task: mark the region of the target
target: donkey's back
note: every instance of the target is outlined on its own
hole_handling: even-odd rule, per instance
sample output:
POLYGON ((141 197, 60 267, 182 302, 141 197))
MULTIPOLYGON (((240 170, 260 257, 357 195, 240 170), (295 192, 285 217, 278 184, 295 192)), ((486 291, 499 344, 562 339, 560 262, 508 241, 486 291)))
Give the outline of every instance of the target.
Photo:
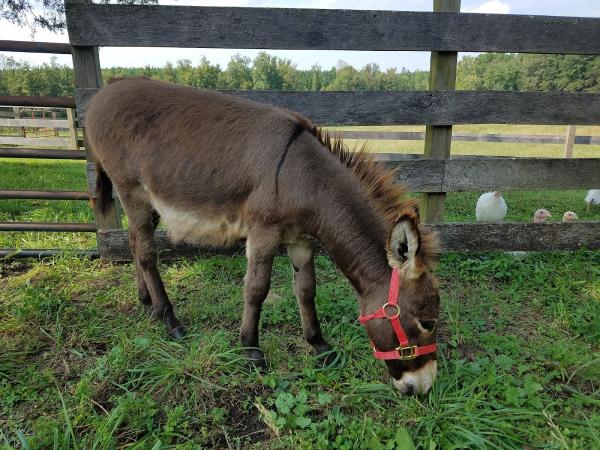
MULTIPOLYGON (((265 215, 264 205, 273 205, 280 163, 291 143, 310 125, 307 119, 289 111, 231 96, 142 78, 116 80, 103 88, 92 98, 88 108, 86 121, 88 137, 100 164, 99 172, 106 171, 117 189, 126 211, 130 216, 140 209, 151 209, 163 219, 173 239, 177 241, 200 242, 217 245, 227 245, 246 237, 249 217, 259 211, 265 215)), ((269 214, 286 215, 286 211, 270 211, 269 214)))
MULTIPOLYGON (((263 178, 270 165, 275 166, 277 157, 297 128, 299 117, 281 109, 231 96, 142 78, 116 80, 103 88, 92 98, 88 108, 86 122, 89 140, 99 160, 116 183, 132 181, 131 177, 137 177, 151 189, 164 190, 168 201, 173 201, 169 187, 175 179, 179 188, 192 187, 195 204, 202 199, 203 192, 198 192, 196 185, 200 179, 212 197, 216 194, 221 200, 231 197, 231 191, 247 190, 247 185, 263 178)), ((192 193, 179 190, 176 194, 180 198, 192 193)))

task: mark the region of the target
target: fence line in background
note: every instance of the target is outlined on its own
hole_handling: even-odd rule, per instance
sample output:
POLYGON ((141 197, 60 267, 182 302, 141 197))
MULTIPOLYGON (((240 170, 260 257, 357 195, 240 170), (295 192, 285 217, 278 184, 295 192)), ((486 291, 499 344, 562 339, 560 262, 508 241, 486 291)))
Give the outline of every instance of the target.
MULTIPOLYGON (((54 147, 59 147, 71 149, 79 149, 77 125, 75 119, 75 110, 70 108, 65 109, 67 117, 66 119, 58 120, 54 118, 39 118, 25 119, 20 117, 21 113, 21 108, 14 106, 13 111, 16 118, 0 118, 0 128, 9 128, 16 129, 19 135, 15 136, 0 134, 0 145, 21 146, 54 147), (27 136, 26 128, 43 129, 50 132, 53 137, 41 136, 27 136), (59 132, 62 128, 68 130, 68 137, 59 137, 59 132)), ((52 111, 52 117, 56 113, 52 111)))
MULTIPOLYGON (((0 120, 0 127, 18 128, 19 136, 7 138, 0 136, 0 144, 19 145, 57 146, 70 148, 73 150, 17 147, 8 148, 0 146, 0 158, 31 158, 63 160, 85 160, 85 152, 78 150, 79 146, 74 97, 24 96, 0 96, 0 105, 12 106, 14 119, 4 116, 0 120), (67 108, 67 120, 39 119, 20 119, 19 107, 28 107, 36 109, 40 107, 67 108), (36 128, 69 129, 68 138, 32 138, 26 136, 26 128, 36 128)), ((82 232, 97 233, 96 223, 42 222, 0 222, 0 232, 82 232)), ((46 190, 19 190, 1 189, 0 199, 14 199, 71 200, 76 201, 89 200, 89 192, 46 190)), ((69 44, 48 43, 44 42, 0 41, 0 51, 32 52, 70 54, 72 49, 69 44)), ((66 254, 94 257, 98 256, 97 250, 33 249, 0 249, 0 257, 48 257, 66 254)))

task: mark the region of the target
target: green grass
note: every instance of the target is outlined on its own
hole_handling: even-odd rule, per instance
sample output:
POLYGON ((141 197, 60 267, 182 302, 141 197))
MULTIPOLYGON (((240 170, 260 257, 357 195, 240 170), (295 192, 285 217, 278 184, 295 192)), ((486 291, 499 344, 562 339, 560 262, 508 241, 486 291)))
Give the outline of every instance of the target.
MULTIPOLYGON (((290 281, 292 273, 286 258, 276 258, 271 291, 263 312, 261 343, 271 366, 262 376, 247 367, 237 340, 245 258, 218 258, 182 261, 161 265, 164 280, 179 317, 190 333, 181 343, 168 340, 163 326, 147 318, 137 299, 133 266, 63 257, 40 261, 0 261, 0 448, 110 449, 115 448, 338 448, 401 449, 422 448, 600 448, 600 252, 540 252, 520 258, 505 254, 446 254, 438 270, 443 306, 440 334, 440 378, 426 398, 402 398, 385 381, 385 366, 373 358, 363 329, 356 320, 357 304, 350 286, 326 257, 317 258, 318 306, 324 333, 341 354, 338 365, 320 369, 304 341, 290 281)), ((0 163, 0 188, 85 190, 85 163, 3 159, 0 163)), ((536 208, 547 207, 558 221, 566 210, 575 210, 582 220, 600 220, 600 211, 585 212, 584 191, 505 192, 510 221, 529 221, 536 208)), ((88 202, 0 201, 0 221, 21 220, 91 222, 88 202)), ((94 234, 40 233, 0 233, 0 247, 78 248, 95 246, 94 234)), ((456 142, 453 151, 526 156, 560 156, 563 147, 456 142)), ((451 193, 448 198, 445 221, 473 221, 477 193, 451 193)), ((461 132, 561 134, 564 127, 471 127, 456 127, 461 132)), ((577 146, 575 156, 597 152, 597 147, 577 146)), ((403 142, 408 153, 422 149, 422 143, 403 142)), ((581 126, 579 134, 595 134, 600 130, 581 126)))
POLYGON ((596 252, 534 254, 519 260, 506 255, 446 255, 439 269, 443 309, 440 341, 442 349, 440 377, 432 392, 424 398, 403 398, 384 382, 385 367, 372 357, 366 334, 356 320, 357 306, 351 288, 325 256, 317 259, 318 307, 325 333, 342 355, 338 366, 319 370, 303 338, 290 282, 291 270, 285 258, 276 259, 272 286, 262 319, 262 344, 271 366, 263 376, 247 368, 236 335, 241 312, 241 287, 245 266, 244 258, 218 258, 179 262, 161 266, 165 282, 180 318, 191 334, 178 344, 167 339, 163 326, 149 320, 135 298, 134 274, 131 265, 116 265, 87 260, 55 259, 40 263, 4 263, 1 270, 13 273, 0 283, 0 445, 28 448, 245 448, 251 445, 263 448, 508 448, 536 447, 587 449, 600 446, 600 253, 596 252))

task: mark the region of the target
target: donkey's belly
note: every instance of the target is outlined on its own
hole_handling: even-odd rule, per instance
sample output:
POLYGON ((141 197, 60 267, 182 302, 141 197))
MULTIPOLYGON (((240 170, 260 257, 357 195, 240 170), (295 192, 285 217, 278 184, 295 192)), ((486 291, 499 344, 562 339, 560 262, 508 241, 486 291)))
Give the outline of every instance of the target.
POLYGON ((202 215, 195 212, 184 210, 168 205, 155 197, 151 199, 151 204, 161 217, 167 229, 170 239, 174 242, 201 243, 217 246, 230 246, 239 240, 247 237, 247 226, 242 220, 239 214, 234 214, 202 215))

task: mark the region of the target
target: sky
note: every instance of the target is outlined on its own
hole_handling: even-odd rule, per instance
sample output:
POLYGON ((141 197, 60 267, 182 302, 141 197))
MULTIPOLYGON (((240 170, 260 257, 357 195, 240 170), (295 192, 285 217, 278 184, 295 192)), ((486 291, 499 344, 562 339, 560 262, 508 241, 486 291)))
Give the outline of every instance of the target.
MULTIPOLYGON (((390 68, 414 70, 429 70, 429 52, 373 52, 296 50, 292 51, 266 50, 271 54, 291 60, 301 69, 307 69, 317 63, 324 68, 330 68, 342 60, 358 68, 370 63, 376 63, 384 70, 390 68)), ((237 53, 254 58, 261 50, 146 48, 125 48, 107 47, 100 49, 100 59, 102 67, 129 66, 127 67, 162 66, 169 61, 174 64, 181 59, 190 59, 194 65, 205 55, 212 64, 218 64, 224 69, 232 56, 237 53)), ((306 8, 341 9, 372 9, 418 11, 430 11, 434 0, 351 0, 173 0, 159 0, 159 4, 178 5, 306 8)), ((600 17, 600 0, 461 0, 461 12, 594 17, 600 17)), ((67 34, 51 33, 45 30, 37 30, 33 40, 29 28, 20 28, 0 19, 0 40, 31 40, 53 42, 68 42, 67 34)), ((53 55, 1 52, 4 56, 10 56, 35 64, 48 63, 53 55)), ((71 65, 71 55, 56 55, 56 63, 71 65)))

